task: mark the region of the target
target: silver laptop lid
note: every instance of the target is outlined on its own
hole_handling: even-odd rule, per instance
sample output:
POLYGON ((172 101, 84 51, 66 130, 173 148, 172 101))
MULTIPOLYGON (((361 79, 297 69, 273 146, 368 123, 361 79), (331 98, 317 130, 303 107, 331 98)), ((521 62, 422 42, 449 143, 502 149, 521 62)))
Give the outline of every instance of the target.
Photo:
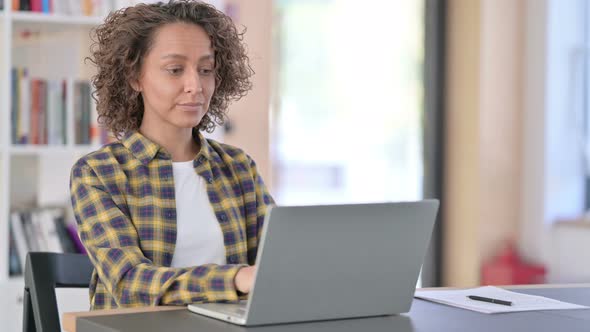
POLYGON ((267 213, 257 261, 257 275, 248 305, 247 325, 253 325, 396 314, 409 311, 420 269, 429 243, 439 204, 436 199, 416 202, 294 207, 272 207, 267 213))

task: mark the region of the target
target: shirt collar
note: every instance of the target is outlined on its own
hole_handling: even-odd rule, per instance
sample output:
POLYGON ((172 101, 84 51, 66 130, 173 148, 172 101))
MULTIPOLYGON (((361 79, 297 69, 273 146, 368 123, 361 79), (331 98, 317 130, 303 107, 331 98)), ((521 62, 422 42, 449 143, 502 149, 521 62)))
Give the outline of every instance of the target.
MULTIPOLYGON (((136 159, 140 160, 143 164, 148 164, 160 152, 166 159, 170 159, 169 153, 163 148, 143 135, 138 131, 134 131, 127 134, 122 138, 121 142, 133 155, 136 159)), ((209 160, 211 156, 211 150, 212 148, 203 135, 197 130, 193 130, 193 138, 201 146, 199 153, 196 155, 195 160, 201 159, 202 160, 206 159, 209 160)))
POLYGON ((210 160, 211 158, 212 152, 212 148, 207 140, 199 130, 193 129, 193 137, 197 142, 201 148, 197 155, 196 154, 195 160, 200 160, 198 159, 206 160, 210 160))

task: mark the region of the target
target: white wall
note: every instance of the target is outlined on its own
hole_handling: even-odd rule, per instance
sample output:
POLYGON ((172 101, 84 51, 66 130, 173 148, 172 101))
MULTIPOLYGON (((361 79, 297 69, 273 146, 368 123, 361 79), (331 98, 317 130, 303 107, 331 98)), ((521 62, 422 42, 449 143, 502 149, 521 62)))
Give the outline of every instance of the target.
POLYGON ((549 257, 550 267, 550 282, 557 283, 586 283, 590 282, 590 264, 586 263, 590 261, 590 250, 588 250, 588 244, 590 240, 590 223, 562 223, 555 225, 551 233, 551 240, 552 246, 549 257))
POLYGON ((581 68, 576 65, 577 54, 583 42, 582 8, 585 0, 528 0, 526 5, 525 56, 524 76, 525 80, 522 181, 522 208, 520 238, 520 250, 528 260, 544 263, 549 269, 548 282, 561 282, 577 280, 586 273, 575 267, 579 262, 568 258, 577 251, 585 251, 586 244, 590 238, 590 230, 586 236, 554 226, 556 220, 577 218, 584 210, 584 184, 583 163, 578 133, 580 104, 579 83, 581 68))

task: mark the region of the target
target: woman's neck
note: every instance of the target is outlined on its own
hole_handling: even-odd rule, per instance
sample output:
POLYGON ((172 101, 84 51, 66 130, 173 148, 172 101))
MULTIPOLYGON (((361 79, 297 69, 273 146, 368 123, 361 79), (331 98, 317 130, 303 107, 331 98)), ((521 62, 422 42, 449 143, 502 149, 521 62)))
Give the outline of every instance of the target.
POLYGON ((193 160, 201 148, 198 143, 193 139, 192 132, 192 128, 171 130, 163 130, 163 128, 159 128, 159 130, 150 130, 149 128, 145 128, 143 125, 139 128, 139 132, 146 137, 164 148, 167 152, 171 154, 172 161, 179 162, 193 160))

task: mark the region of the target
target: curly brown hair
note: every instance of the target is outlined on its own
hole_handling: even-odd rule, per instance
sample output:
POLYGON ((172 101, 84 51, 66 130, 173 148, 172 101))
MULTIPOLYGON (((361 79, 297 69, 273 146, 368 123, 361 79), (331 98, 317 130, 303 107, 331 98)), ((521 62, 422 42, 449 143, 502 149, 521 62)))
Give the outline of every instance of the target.
POLYGON ((198 25, 204 29, 211 40, 211 44, 215 54, 216 89, 212 97, 208 111, 195 129, 212 132, 216 125, 221 125, 225 122, 227 109, 230 103, 244 97, 252 86, 250 79, 254 73, 250 65, 243 39, 245 30, 239 33, 231 18, 211 5, 199 1, 183 0, 171 0, 167 3, 141 4, 112 12, 107 17, 104 23, 93 29, 92 37, 91 56, 86 58, 97 67, 97 73, 91 80, 96 89, 92 97, 96 100, 99 123, 107 128, 118 138, 128 132, 137 130, 141 124, 144 110, 142 95, 133 89, 130 82, 138 81, 143 59, 151 48, 156 30, 164 25, 174 23, 190 23, 198 25))

